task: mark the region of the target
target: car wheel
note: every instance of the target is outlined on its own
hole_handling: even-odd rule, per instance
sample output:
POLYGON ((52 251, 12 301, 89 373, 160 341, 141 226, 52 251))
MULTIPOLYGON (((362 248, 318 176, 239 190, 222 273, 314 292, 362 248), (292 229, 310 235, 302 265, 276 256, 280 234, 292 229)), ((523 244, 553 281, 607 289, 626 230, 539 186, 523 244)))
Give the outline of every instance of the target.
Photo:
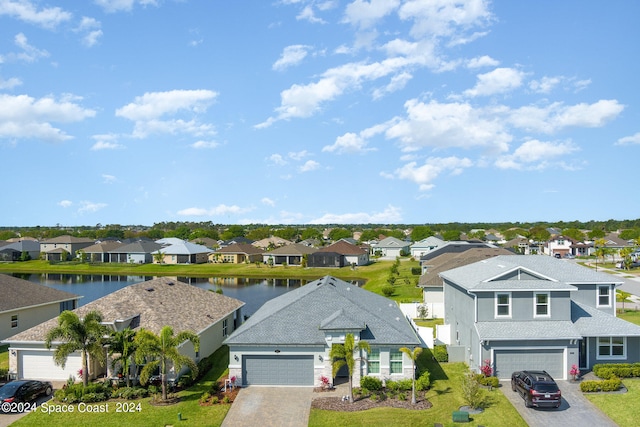
POLYGON ((45 391, 45 395, 48 396, 50 396, 52 393, 52 388, 49 386, 48 386, 45 391))

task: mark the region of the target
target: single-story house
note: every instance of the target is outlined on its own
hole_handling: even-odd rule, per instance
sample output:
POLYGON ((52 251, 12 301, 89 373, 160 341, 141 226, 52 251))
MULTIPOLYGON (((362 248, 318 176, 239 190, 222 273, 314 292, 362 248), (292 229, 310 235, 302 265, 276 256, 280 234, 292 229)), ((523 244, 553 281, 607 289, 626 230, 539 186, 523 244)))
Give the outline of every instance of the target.
POLYGON ((153 262, 153 253, 163 248, 163 245, 152 241, 140 240, 119 246, 109 251, 108 250, 109 262, 116 263, 123 263, 144 264, 153 262))
POLYGON ((227 246, 221 247, 217 250, 209 255, 209 262, 218 263, 231 263, 236 264, 262 262, 262 250, 259 248, 247 243, 234 243, 227 246))
POLYGON ((85 254, 87 258, 90 262, 105 262, 105 263, 110 261, 110 252, 115 250, 120 247, 125 246, 124 244, 118 241, 103 241, 87 247, 82 250, 85 254))
MULTIPOLYGON (((241 308, 245 305, 241 301, 181 282, 169 277, 161 277, 126 287, 73 310, 81 317, 89 311, 98 310, 103 316, 103 323, 116 332, 128 327, 136 331, 143 328, 158 334, 164 326, 171 326, 176 334, 186 329, 195 333, 200 337, 200 350, 196 354, 191 343, 187 341, 180 349, 181 353, 198 360, 211 354, 221 346, 223 341, 242 321, 241 308)), ((57 325, 57 316, 49 320, 4 340, 9 346, 9 368, 11 373, 18 378, 52 380, 64 380, 76 375, 81 366, 80 353, 74 353, 68 357, 65 368, 55 365, 53 358, 54 348, 48 350, 44 344, 47 332, 57 325)), ((110 376, 110 364, 101 367, 96 361, 90 361, 89 374, 93 378, 103 375, 110 376)), ((173 372, 173 377, 180 373, 173 372)), ((54 347, 61 343, 53 343, 54 347)))
POLYGON ((270 236, 270 237, 253 242, 252 241, 252 245, 265 251, 270 249, 292 244, 293 242, 283 238, 276 236, 270 236))
POLYGON ((623 283, 620 279, 607 273, 597 272, 569 261, 538 255, 501 255, 439 273, 444 283, 445 326, 449 326, 449 334, 441 340, 449 343, 449 361, 465 361, 474 370, 479 370, 485 360, 489 360, 496 376, 507 380, 515 370, 547 370, 555 379, 568 379, 569 371, 574 364, 582 370, 591 370, 597 363, 640 363, 640 327, 616 317, 616 287, 623 283))
POLYGON ((81 296, 42 285, 4 274, 0 274, 0 312, 0 340, 24 331, 58 315, 65 310, 76 309, 77 301, 81 296))
POLYGON ((308 267, 342 267, 346 265, 355 265, 357 266, 369 264, 369 252, 359 247, 344 240, 340 240, 332 244, 324 247, 308 255, 307 263, 308 267))
MULTIPOLYGON (((152 253, 152 255, 159 253, 164 254, 162 263, 169 264, 194 264, 207 263, 209 254, 213 252, 213 251, 205 246, 192 243, 185 241, 180 241, 180 242, 166 246, 152 253)), ((153 263, 157 263, 157 261, 154 257, 153 263)))
POLYGON ((317 251, 317 249, 298 243, 294 243, 279 247, 273 250, 262 253, 263 262, 268 263, 270 258, 273 260, 273 265, 282 265, 286 263, 288 265, 301 265, 304 256, 308 256, 317 251))
POLYGON ((395 302, 334 277, 326 276, 267 302, 239 328, 225 340, 230 352, 229 375, 235 377, 244 386, 262 385, 279 386, 319 386, 321 376, 332 377, 332 363, 329 355, 333 345, 344 343, 346 334, 352 334, 356 342, 364 340, 371 346, 369 354, 360 353, 354 357, 367 356, 362 360, 358 360, 354 375, 354 383, 358 383, 361 376, 367 375, 385 379, 410 378, 413 372, 410 359, 398 349, 402 347, 414 348, 421 343, 416 333, 395 302))
POLYGON ((411 256, 418 258, 435 249, 445 244, 445 241, 435 236, 430 236, 426 238, 416 242, 410 245, 410 252, 411 256))
POLYGON ((410 242, 404 241, 394 237, 386 237, 377 243, 370 246, 374 255, 383 257, 392 258, 399 257, 410 252, 409 250, 410 246, 410 242))

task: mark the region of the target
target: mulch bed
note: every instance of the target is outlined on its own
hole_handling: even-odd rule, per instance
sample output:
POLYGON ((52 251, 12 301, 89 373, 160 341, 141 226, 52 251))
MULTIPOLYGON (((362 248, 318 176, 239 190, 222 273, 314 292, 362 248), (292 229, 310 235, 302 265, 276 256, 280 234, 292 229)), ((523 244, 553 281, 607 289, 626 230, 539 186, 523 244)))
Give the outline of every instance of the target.
POLYGON ((432 408, 432 403, 420 395, 416 396, 417 401, 414 406, 411 402, 411 398, 409 393, 406 400, 400 400, 396 398, 381 398, 373 401, 369 396, 363 397, 358 397, 354 396, 354 402, 343 401, 341 397, 317 397, 313 399, 311 407, 317 409, 348 412, 361 411, 381 407, 389 407, 414 410, 422 410, 432 408))

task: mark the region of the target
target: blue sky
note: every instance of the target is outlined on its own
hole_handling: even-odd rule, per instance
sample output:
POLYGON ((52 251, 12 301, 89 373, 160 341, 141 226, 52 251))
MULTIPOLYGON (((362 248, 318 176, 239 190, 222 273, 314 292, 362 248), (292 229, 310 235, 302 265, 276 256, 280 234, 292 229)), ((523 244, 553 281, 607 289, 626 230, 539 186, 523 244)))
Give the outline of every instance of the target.
POLYGON ((1 226, 143 224, 165 221, 208 221, 225 224, 421 223, 632 219, 640 216, 637 177, 640 149, 640 93, 637 89, 640 3, 618 0, 607 2, 578 1, 384 0, 256 0, 228 1, 160 0, 0 0, 0 156, 3 168, 1 226))

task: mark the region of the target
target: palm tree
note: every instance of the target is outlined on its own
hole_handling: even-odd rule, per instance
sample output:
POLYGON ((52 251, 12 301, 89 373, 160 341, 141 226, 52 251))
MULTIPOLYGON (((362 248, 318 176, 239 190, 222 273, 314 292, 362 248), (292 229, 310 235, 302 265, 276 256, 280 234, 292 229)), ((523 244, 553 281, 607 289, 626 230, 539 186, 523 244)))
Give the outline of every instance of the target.
POLYGON ((360 340, 359 343, 355 343, 353 334, 346 334, 344 344, 337 344, 333 345, 330 352, 330 356, 332 361, 332 376, 335 377, 340 369, 341 368, 346 365, 348 369, 349 381, 349 401, 353 404, 353 375, 355 367, 355 362, 358 360, 365 360, 361 357, 354 357, 354 351, 359 353, 362 349, 370 353, 370 345, 365 340, 360 340))
POLYGON ((158 335, 148 330, 142 329, 137 333, 134 341, 137 346, 137 350, 135 354, 135 359, 136 363, 141 364, 147 362, 143 368, 140 375, 140 379, 143 384, 147 383, 152 373, 159 367, 162 383, 162 399, 167 400, 167 380, 166 376, 168 365, 168 361, 172 363, 177 374, 183 366, 187 366, 191 370, 192 378, 196 378, 198 371, 196 363, 189 357, 180 353, 178 348, 184 341, 189 341, 193 344, 195 352, 199 352, 199 336, 189 331, 183 331, 174 336, 173 329, 169 326, 164 326, 158 335))
POLYGON ((102 324, 102 315, 97 311, 90 311, 81 320, 75 312, 66 310, 61 313, 58 318, 58 325, 47 332, 45 340, 45 345, 49 350, 54 342, 60 341, 54 352, 54 360, 55 364, 61 366, 64 370, 68 356, 74 352, 80 351, 82 359, 82 370, 83 384, 86 388, 88 384, 88 355, 99 361, 102 366, 105 361, 105 354, 103 346, 104 338, 108 333, 107 327, 102 324))
POLYGON ((135 338, 136 333, 128 327, 123 330, 112 333, 110 340, 109 355, 112 356, 111 365, 113 370, 118 362, 121 366, 123 375, 125 376, 126 386, 130 388, 130 369, 136 349, 135 338))
POLYGON ((153 253, 153 257, 156 263, 160 264, 164 263, 164 259, 165 253, 158 250, 158 251, 153 253))
POLYGON ((411 359, 412 363, 412 404, 416 405, 415 386, 415 367, 417 359, 423 350, 421 347, 414 347, 413 351, 406 347, 401 347, 403 348, 398 349, 405 354, 411 359))

